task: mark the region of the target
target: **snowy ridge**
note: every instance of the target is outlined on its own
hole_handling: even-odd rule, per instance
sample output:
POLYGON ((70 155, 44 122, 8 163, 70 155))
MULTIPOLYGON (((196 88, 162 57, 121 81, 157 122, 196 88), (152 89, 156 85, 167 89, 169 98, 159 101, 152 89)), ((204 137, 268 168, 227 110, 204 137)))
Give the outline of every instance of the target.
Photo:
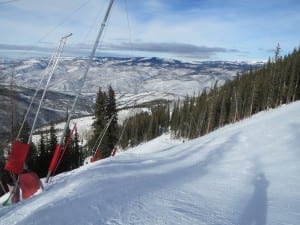
MULTIPOLYGON (((196 95, 201 92, 204 88, 211 87, 217 80, 219 85, 223 84, 227 80, 233 79, 237 72, 247 71, 251 67, 254 69, 261 67, 263 63, 231 62, 218 61, 196 62, 184 62, 176 60, 170 60, 158 58, 95 58, 83 88, 83 92, 81 97, 82 101, 76 106, 76 112, 79 116, 91 114, 93 110, 93 103, 100 86, 104 91, 110 84, 115 91, 117 107, 120 108, 161 100, 176 100, 187 95, 196 95)), ((50 83, 44 104, 42 105, 43 111, 38 119, 38 127, 49 123, 51 121, 61 121, 65 117, 67 108, 70 108, 74 95, 80 84, 79 79, 83 75, 86 64, 86 58, 77 58, 70 57, 61 59, 50 83)), ((21 121, 33 94, 40 81, 49 60, 48 58, 29 58, 31 59, 7 60, 1 60, 0 71, 0 80, 1 84, 0 89, 5 88, 9 90, 13 73, 16 94, 21 96, 15 100, 19 108, 16 117, 21 121)), ((3 125, 0 135, 9 135, 8 111, 3 109, 10 107, 10 97, 0 93, 0 121, 3 125)), ((29 119, 31 122, 35 114, 30 114, 29 119)))
POLYGON ((169 135, 164 135, 147 143, 118 154, 114 157, 84 166, 76 170, 56 176, 53 182, 46 185, 46 191, 30 199, 8 207, 0 209, 0 224, 29 225, 33 224, 80 225, 113 224, 198 224, 202 225, 223 224, 240 225, 253 224, 268 225, 298 224, 300 220, 300 163, 299 147, 300 123, 299 115, 300 101, 268 112, 263 112, 238 123, 226 126, 200 138, 184 142, 170 139, 169 135))
MULTIPOLYGON (((219 80, 221 85, 225 80, 232 79, 237 73, 249 70, 251 66, 254 69, 261 67, 262 63, 232 62, 217 61, 197 62, 188 63, 176 60, 171 60, 156 58, 95 58, 84 86, 82 94, 95 96, 99 87, 106 89, 110 84, 116 92, 118 101, 125 105, 128 99, 125 95, 131 95, 130 99, 139 103, 153 100, 160 98, 171 100, 188 95, 198 94, 203 88, 212 86, 216 80, 219 80)), ((33 58, 10 61, 4 61, 0 69, 0 79, 1 83, 10 84, 12 70, 15 75, 15 81, 17 85, 32 88, 36 87, 41 78, 42 71, 47 67, 48 59, 44 58, 33 58)), ((79 85, 79 79, 82 75, 86 65, 86 58, 63 58, 59 63, 52 80, 49 89, 54 91, 73 94, 76 89, 79 85)))

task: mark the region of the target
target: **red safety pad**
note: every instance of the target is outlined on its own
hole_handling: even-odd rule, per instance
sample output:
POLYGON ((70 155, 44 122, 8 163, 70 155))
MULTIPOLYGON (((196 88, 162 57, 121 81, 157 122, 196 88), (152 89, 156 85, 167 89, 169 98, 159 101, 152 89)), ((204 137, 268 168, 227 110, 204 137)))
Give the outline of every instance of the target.
POLYGON ((26 158, 30 148, 30 144, 26 144, 17 140, 13 142, 11 152, 7 161, 5 165, 5 170, 9 171, 13 173, 19 174, 23 172, 24 162, 25 164, 26 158))
POLYGON ((56 146, 53 157, 52 158, 49 168, 50 171, 54 171, 56 167, 61 151, 61 147, 60 145, 56 145, 56 146))
POLYGON ((97 150, 95 154, 95 156, 91 157, 90 162, 94 162, 102 159, 102 154, 100 150, 97 150))
POLYGON ((94 160, 101 160, 102 158, 102 154, 100 150, 97 150, 94 158, 96 159, 94 160))
POLYGON ((41 185, 40 180, 37 174, 33 172, 27 172, 29 173, 24 173, 19 175, 19 182, 20 188, 22 191, 22 198, 25 199, 29 198, 30 197, 40 189, 41 185))

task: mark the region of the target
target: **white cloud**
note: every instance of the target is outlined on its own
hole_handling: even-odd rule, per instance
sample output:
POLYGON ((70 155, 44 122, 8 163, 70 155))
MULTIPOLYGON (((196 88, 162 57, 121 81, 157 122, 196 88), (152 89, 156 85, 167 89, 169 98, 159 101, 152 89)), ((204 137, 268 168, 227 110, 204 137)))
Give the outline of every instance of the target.
MULTIPOLYGON (((300 33, 296 27, 300 23, 299 4, 294 7, 289 7, 288 11, 283 10, 279 7, 275 9, 270 6, 268 11, 263 11, 269 4, 252 4, 248 7, 250 3, 245 1, 230 1, 222 3, 215 1, 200 2, 194 1, 184 2, 185 6, 189 4, 208 4, 203 7, 187 7, 183 9, 173 8, 182 1, 164 1, 160 0, 142 1, 135 1, 127 1, 128 7, 130 30, 131 38, 129 34, 127 18, 124 1, 115 1, 103 39, 106 43, 116 46, 132 40, 133 44, 140 43, 183 43, 195 46, 206 46, 211 48, 218 47, 226 49, 236 49, 251 54, 253 49, 264 48, 271 48, 279 42, 286 46, 296 47, 299 43, 300 33), (258 11, 250 11, 254 9, 258 11)), ((71 32, 75 35, 67 42, 73 46, 82 43, 89 45, 93 43, 98 31, 103 16, 108 4, 108 0, 46 0, 40 1, 32 0, 17 1, 9 5, 1 12, 0 29, 5 32, 1 32, 0 43, 28 45, 47 43, 52 43, 52 46, 56 45, 61 36, 71 32)), ((281 1, 275 0, 273 5, 282 5, 281 1)), ((234 52, 224 52, 223 54, 234 54, 234 52)), ((293 5, 293 0, 287 0, 293 5)))

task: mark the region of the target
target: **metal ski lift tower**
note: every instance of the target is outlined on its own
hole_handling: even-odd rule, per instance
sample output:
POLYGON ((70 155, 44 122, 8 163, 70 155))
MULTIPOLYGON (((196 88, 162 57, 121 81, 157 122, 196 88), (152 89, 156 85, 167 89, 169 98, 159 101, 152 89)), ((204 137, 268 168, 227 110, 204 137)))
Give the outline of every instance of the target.
POLYGON ((109 14, 114 0, 110 0, 109 4, 102 22, 101 25, 99 32, 96 39, 91 53, 89 57, 87 65, 85 71, 83 75, 80 79, 81 83, 80 86, 77 91, 76 96, 74 101, 69 115, 66 123, 59 143, 55 150, 54 155, 49 167, 48 173, 46 178, 46 182, 48 182, 51 175, 53 171, 53 168, 57 166, 55 164, 58 162, 55 162, 56 158, 58 159, 64 140, 71 119, 74 113, 76 104, 80 95, 85 81, 88 73, 91 66, 92 62, 94 56, 99 43, 101 37, 108 19, 109 14))

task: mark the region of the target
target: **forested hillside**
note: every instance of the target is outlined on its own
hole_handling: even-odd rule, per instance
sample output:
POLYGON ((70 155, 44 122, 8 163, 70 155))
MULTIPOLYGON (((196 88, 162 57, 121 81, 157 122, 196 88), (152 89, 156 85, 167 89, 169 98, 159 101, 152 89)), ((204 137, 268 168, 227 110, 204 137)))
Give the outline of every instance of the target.
POLYGON ((283 57, 279 57, 279 48, 278 46, 274 59, 270 59, 262 68, 257 70, 251 69, 247 72, 238 75, 232 80, 228 80, 224 85, 220 86, 216 82, 214 86, 206 89, 197 96, 187 96, 184 101, 179 100, 172 105, 172 113, 170 121, 168 120, 169 116, 169 107, 165 105, 160 105, 155 108, 161 108, 160 113, 156 113, 154 108, 150 112, 144 112, 125 122, 123 127, 126 131, 126 136, 123 136, 123 148, 129 144, 134 145, 144 141, 149 140, 156 136, 160 135, 162 130, 169 126, 172 133, 175 137, 190 138, 199 137, 227 124, 238 121, 261 111, 280 106, 294 101, 300 99, 300 48, 283 57))
MULTIPOLYGON (((30 103, 35 92, 35 89, 32 89, 20 86, 10 85, 4 85, 0 84, 0 122, 1 126, 0 135, 4 138, 10 138, 14 136, 12 128, 19 125, 22 121, 30 103)), ((41 110, 37 119, 37 127, 48 124, 52 121, 58 122, 63 120, 65 116, 67 111, 74 99, 74 96, 69 94, 48 90, 45 96, 45 100, 41 106, 41 110)), ((93 111, 93 98, 90 96, 80 96, 78 105, 77 110, 77 116, 81 116, 91 114, 93 111)), ((41 89, 37 95, 32 105, 32 108, 29 113, 28 120, 29 125, 31 125, 35 116, 36 111, 43 91, 41 89)))

